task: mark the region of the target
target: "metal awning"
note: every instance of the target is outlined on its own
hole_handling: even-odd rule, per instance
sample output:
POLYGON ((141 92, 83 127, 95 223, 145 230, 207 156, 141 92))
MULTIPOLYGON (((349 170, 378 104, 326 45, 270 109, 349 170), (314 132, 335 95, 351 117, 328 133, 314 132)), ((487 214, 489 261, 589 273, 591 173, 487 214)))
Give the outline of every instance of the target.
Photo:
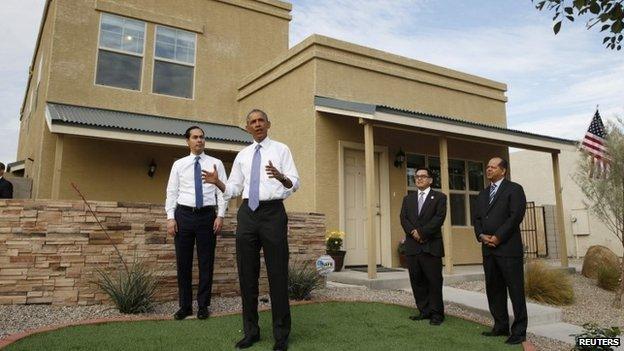
POLYGON ((206 139, 206 148, 215 150, 238 151, 253 142, 251 135, 238 126, 220 124, 150 115, 80 106, 54 103, 47 103, 46 110, 46 121, 51 132, 55 133, 116 140, 181 146, 186 145, 183 135, 187 128, 195 124, 204 130, 206 139))
POLYGON ((370 123, 381 123, 412 127, 425 133, 429 132, 438 135, 442 134, 452 138, 456 138, 496 144, 505 146, 549 152, 558 152, 563 149, 576 149, 577 141, 543 135, 465 120, 452 117, 435 115, 405 110, 387 106, 341 100, 327 97, 315 96, 315 106, 317 111, 352 117, 361 118, 370 123))

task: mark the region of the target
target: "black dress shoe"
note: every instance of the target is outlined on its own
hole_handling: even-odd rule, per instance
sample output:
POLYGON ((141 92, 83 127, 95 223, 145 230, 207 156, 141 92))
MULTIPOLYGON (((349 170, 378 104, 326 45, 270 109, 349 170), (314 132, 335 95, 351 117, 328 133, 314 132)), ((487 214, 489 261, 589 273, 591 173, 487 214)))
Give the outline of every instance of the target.
POLYGON ((512 335, 504 342, 507 344, 520 344, 525 341, 526 341, 526 337, 516 335, 512 335))
POLYGON ((443 317, 437 316, 432 316, 429 322, 430 325, 438 326, 441 325, 444 319, 443 317))
POLYGON ((198 310, 197 314, 197 318, 201 320, 206 319, 208 318, 210 314, 207 307, 200 307, 198 310))
POLYGON ((180 308, 174 315, 174 319, 177 320, 182 320, 189 316, 193 314, 192 309, 180 308))
POLYGON ((413 315, 408 318, 412 320, 414 321, 417 321, 422 320, 431 319, 431 315, 429 314, 421 314, 419 315, 413 315))
POLYGON ((273 350, 286 351, 288 348, 288 341, 286 340, 279 340, 281 341, 276 341, 273 347, 273 350))
POLYGON ((255 335, 257 336, 248 337, 246 336, 242 339, 237 342, 235 346, 238 349, 243 349, 251 347, 255 342, 259 341, 259 335, 255 335))
POLYGON ((494 330, 490 331, 487 331, 480 333, 484 336, 488 337, 505 336, 509 336, 509 332, 508 332, 504 330, 494 330))

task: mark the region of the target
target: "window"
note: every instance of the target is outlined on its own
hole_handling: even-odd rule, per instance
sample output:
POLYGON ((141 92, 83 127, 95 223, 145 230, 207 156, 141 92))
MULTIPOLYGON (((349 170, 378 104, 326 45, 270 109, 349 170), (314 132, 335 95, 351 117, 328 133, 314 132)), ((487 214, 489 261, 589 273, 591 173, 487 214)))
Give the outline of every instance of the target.
MULTIPOLYGON (((451 219, 451 224, 457 226, 465 226, 469 223, 472 224, 471 219, 472 210, 479 192, 484 188, 484 170, 482 162, 469 161, 453 159, 449 159, 449 180, 450 196, 449 201, 451 210, 449 214, 451 219)), ((414 178, 417 167, 426 166, 432 171, 433 178, 432 189, 441 190, 441 180, 440 161, 439 157, 408 154, 406 155, 407 165, 407 182, 408 192, 412 192, 417 191, 414 178)))
POLYGON ((153 92, 155 93, 193 99, 193 94, 196 34, 182 30, 161 26, 156 26, 156 32, 155 57, 153 83, 153 92))
POLYGON ((142 61, 144 52, 145 22, 108 14, 102 14, 101 18, 97 68, 96 75, 96 84, 134 90, 140 90, 141 80, 142 61))

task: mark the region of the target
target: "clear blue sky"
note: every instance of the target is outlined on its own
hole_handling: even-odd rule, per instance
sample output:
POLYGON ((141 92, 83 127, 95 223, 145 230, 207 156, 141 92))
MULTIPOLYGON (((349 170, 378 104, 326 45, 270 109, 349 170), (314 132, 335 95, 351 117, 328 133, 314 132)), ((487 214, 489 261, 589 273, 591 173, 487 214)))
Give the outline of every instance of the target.
MULTIPOLYGON (((551 15, 535 10, 530 0, 476 0, 466 1, 444 0, 294 0, 290 33, 290 46, 294 45, 314 32, 502 82, 508 85, 507 117, 509 127, 549 135, 580 140, 588 126, 597 104, 604 119, 624 116, 624 52, 614 52, 601 47, 602 35, 595 30, 587 31, 582 20, 565 25, 559 35, 553 36, 551 15)), ((20 109, 43 6, 44 0, 1 0, 0 5, 0 31, 3 35, 0 49, 0 162, 13 162, 16 156, 20 109)))

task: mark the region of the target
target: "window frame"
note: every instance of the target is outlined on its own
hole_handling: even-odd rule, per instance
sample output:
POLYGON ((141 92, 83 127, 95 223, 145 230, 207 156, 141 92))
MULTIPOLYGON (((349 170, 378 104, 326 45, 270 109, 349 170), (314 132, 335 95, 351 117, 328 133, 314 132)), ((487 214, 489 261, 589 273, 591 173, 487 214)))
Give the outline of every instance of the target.
POLYGON ((198 37, 197 33, 192 31, 160 24, 155 24, 153 35, 154 41, 152 56, 153 60, 152 65, 152 79, 150 93, 155 95, 186 100, 195 100, 197 65, 198 37), (156 61, 158 61, 185 66, 193 68, 193 78, 191 98, 160 93, 154 91, 155 73, 156 61), (156 52, 158 27, 162 27, 178 31, 182 31, 193 34, 195 43, 194 48, 193 62, 192 64, 185 62, 164 58, 157 57, 156 52))
MULTIPOLYGON (((470 183, 468 162, 480 163, 482 165, 483 175, 483 181, 484 189, 486 184, 485 169, 485 162, 473 159, 453 158, 453 160, 462 161, 464 164, 465 190, 455 190, 449 189, 449 194, 458 194, 463 195, 466 216, 465 220, 466 220, 465 225, 456 225, 452 224, 453 227, 465 227, 463 228, 473 227, 471 222, 470 199, 470 195, 477 195, 481 192, 479 191, 470 190, 470 183)), ((425 167, 429 168, 431 156, 440 159, 439 155, 422 154, 410 152, 406 152, 406 159, 408 154, 425 157, 425 167)), ((417 191, 417 187, 407 185, 407 192, 412 191, 417 191)), ((407 184, 407 168, 406 166, 405 180, 407 184)), ((441 192, 441 188, 431 188, 441 192)), ((450 201, 450 195, 447 201, 450 201)), ((452 214, 448 213, 446 214, 449 216, 452 214)), ((449 156, 449 162, 451 159, 449 156)), ((449 206, 450 209, 450 202, 449 206)))
POLYGON ((96 86, 122 90, 124 91, 139 92, 143 92, 143 83, 144 77, 143 72, 145 64, 145 53, 147 41, 147 23, 146 21, 135 18, 128 17, 106 12, 100 12, 100 16, 97 34, 98 37, 97 42, 93 80, 93 84, 96 86), (97 73, 99 62, 99 51, 102 50, 119 54, 133 56, 141 58, 141 62, 139 74, 139 89, 135 90, 126 88, 107 85, 97 83, 97 73), (143 43, 142 52, 140 55, 134 52, 125 51, 116 49, 102 47, 101 44, 102 19, 105 15, 138 21, 143 23, 144 28, 143 29, 144 36, 143 37, 143 43))

